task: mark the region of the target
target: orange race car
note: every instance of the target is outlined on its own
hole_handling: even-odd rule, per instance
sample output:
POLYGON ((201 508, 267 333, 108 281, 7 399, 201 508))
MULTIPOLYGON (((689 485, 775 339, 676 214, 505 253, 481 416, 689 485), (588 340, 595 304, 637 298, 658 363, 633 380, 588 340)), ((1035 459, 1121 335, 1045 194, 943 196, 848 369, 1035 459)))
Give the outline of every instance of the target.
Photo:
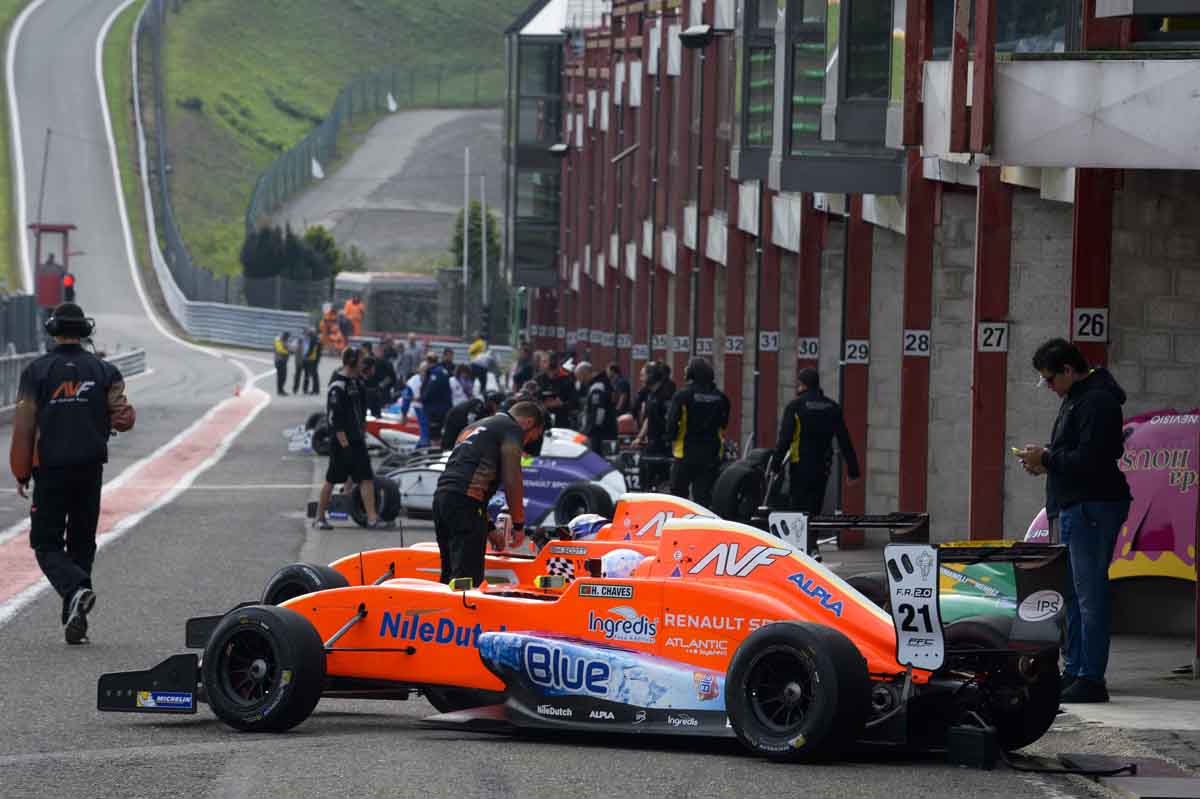
POLYGON ((890 544, 885 559, 895 620, 827 568, 781 538, 712 515, 684 500, 656 495, 626 495, 617 506, 613 521, 588 540, 543 540, 536 555, 489 555, 484 587, 442 586, 437 551, 427 545, 355 554, 324 568, 299 564, 282 569, 267 587, 264 603, 241 605, 223 616, 189 620, 187 643, 204 654, 176 655, 148 671, 105 674, 98 681, 100 710, 153 713, 194 713, 202 700, 226 723, 240 730, 283 731, 308 718, 322 696, 397 699, 419 689, 444 714, 433 719, 448 723, 485 719, 521 727, 735 737, 753 751, 779 761, 831 756, 859 742, 939 748, 953 725, 986 721, 1006 750, 1036 741, 1050 726, 1058 708, 1057 648, 1061 633, 1062 547, 1002 543, 960 547, 890 544), (981 560, 1014 564, 1022 613, 941 623, 937 609, 937 564, 981 560))

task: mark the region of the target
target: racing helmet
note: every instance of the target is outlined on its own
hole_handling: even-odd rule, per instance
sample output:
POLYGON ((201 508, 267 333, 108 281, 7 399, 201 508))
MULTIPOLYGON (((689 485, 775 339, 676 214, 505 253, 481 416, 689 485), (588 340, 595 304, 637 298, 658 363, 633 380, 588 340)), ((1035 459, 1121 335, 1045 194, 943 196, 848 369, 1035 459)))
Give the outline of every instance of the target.
POLYGON ((630 577, 639 564, 644 560, 645 556, 636 550, 628 549, 613 549, 601 557, 601 577, 606 578, 613 578, 622 579, 630 577))
POLYGON ((576 540, 585 539, 593 539, 606 524, 610 521, 599 514, 593 513, 579 514, 569 521, 567 526, 571 533, 571 537, 576 540))

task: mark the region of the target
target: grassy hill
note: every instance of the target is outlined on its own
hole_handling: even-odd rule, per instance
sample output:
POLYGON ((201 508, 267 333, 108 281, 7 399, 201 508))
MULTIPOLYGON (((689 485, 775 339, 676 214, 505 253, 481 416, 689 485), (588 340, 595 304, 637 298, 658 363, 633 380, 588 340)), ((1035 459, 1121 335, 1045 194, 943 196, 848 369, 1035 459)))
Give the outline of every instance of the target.
MULTIPOLYGON (((479 94, 499 104, 503 91, 503 30, 529 4, 526 0, 183 0, 168 18, 165 62, 172 176, 172 194, 181 228, 196 261, 219 273, 239 272, 237 258, 244 230, 243 215, 257 176, 282 152, 300 140, 321 120, 344 85, 354 76, 403 64, 427 74, 431 65, 448 64, 447 72, 480 66, 479 94)), ((473 101, 475 89, 473 77, 444 85, 443 106, 461 105, 473 101)))

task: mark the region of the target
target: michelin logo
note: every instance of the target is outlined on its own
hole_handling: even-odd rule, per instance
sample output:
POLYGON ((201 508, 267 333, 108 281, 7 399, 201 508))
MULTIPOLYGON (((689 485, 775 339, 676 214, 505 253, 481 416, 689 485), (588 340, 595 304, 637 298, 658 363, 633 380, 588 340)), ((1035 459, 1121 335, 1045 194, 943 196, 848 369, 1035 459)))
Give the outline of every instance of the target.
POLYGON ((137 694, 136 706, 140 708, 160 708, 183 709, 192 709, 194 705, 193 694, 185 692, 162 692, 140 691, 137 694))

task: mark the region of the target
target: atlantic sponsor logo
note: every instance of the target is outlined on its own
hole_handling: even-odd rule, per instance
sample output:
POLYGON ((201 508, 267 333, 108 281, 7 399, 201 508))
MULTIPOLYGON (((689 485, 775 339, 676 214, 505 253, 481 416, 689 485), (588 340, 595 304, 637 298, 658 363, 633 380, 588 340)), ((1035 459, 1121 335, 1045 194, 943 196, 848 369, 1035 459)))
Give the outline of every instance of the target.
POLYGON ((634 586, 626 584, 614 584, 580 583, 579 588, 579 596, 588 598, 611 599, 632 599, 634 595, 634 586))
POLYGON ((667 724, 672 727, 698 727, 699 723, 697 719, 687 714, 669 714, 667 717, 667 724))
POLYGON ((729 641, 725 639, 713 638, 695 638, 680 636, 670 637, 666 642, 667 647, 681 650, 689 655, 706 657, 707 656, 729 656, 729 641))
POLYGON ((570 708, 561 708, 546 704, 537 705, 537 713, 543 716, 567 718, 573 718, 573 710, 570 708))
MULTIPOLYGON (((477 648, 479 636, 485 631, 479 623, 471 627, 459 626, 453 619, 444 617, 424 618, 419 611, 409 615, 385 611, 382 616, 378 637, 384 638, 389 637, 400 640, 477 648)), ((502 632, 507 628, 502 625, 498 631, 502 632)))
POLYGON ((689 570, 690 574, 702 574, 708 567, 713 566, 712 572, 715 576, 748 577, 759 567, 771 565, 776 558, 789 555, 792 550, 784 548, 759 545, 753 547, 743 554, 738 543, 721 543, 708 552, 696 565, 689 570))
POLYGON ((632 608, 625 606, 611 607, 607 612, 611 617, 599 615, 594 611, 589 611, 588 628, 590 632, 602 632, 606 640, 612 640, 628 642, 653 643, 656 638, 658 621, 639 614, 632 608))
POLYGON ((794 583, 803 593, 819 602, 821 607, 825 610, 840 618, 843 612, 843 603, 840 599, 836 599, 827 588, 816 583, 813 579, 800 572, 789 575, 788 580, 794 583))
POLYGON ((664 626, 671 628, 722 631, 732 632, 753 631, 773 622, 775 620, 762 618, 750 618, 729 616, 683 614, 669 612, 664 614, 664 626))

